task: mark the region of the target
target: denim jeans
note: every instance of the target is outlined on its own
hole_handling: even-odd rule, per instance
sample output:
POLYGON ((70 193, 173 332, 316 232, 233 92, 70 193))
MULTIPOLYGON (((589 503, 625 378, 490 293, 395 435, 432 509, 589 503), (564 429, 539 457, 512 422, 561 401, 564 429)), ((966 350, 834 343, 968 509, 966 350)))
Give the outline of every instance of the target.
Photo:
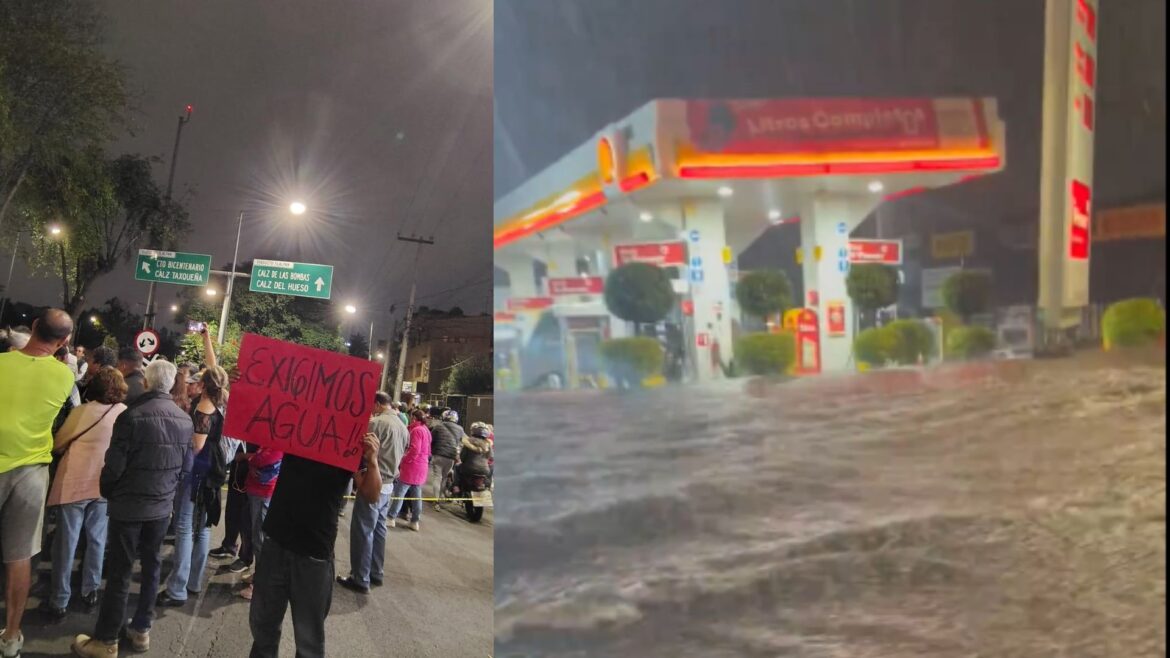
POLYGON ((230 484, 230 479, 223 518, 225 526, 225 535, 221 547, 236 553, 241 561, 250 565, 254 558, 251 537, 251 519, 249 511, 248 495, 230 484))
POLYGON ((249 658, 277 658, 281 635, 281 629, 286 610, 291 606, 297 658, 325 658, 325 620, 331 607, 335 571, 333 561, 316 559, 289 551, 271 538, 266 538, 263 550, 263 558, 257 561, 249 618, 253 641, 249 658))
POLYGON ((157 520, 144 522, 130 522, 111 519, 109 523, 108 536, 109 552, 106 573, 107 585, 100 609, 93 637, 102 642, 109 643, 117 641, 124 622, 133 562, 136 556, 140 559, 142 569, 140 592, 135 615, 130 623, 130 628, 143 632, 150 630, 160 578, 162 544, 169 520, 165 517, 157 520))
POLYGON ((384 576, 385 549, 387 528, 387 517, 391 504, 391 493, 383 493, 376 504, 370 504, 360 497, 355 499, 350 534, 350 546, 351 578, 362 586, 369 587, 371 577, 381 580, 384 576))
POLYGON ((415 522, 420 521, 422 510, 422 501, 420 500, 422 493, 422 489, 421 485, 411 485, 403 483, 399 481, 395 481, 392 495, 394 499, 389 514, 390 518, 396 518, 403 506, 403 502, 409 502, 409 508, 411 512, 411 520, 415 522), (413 498, 409 501, 404 501, 403 498, 413 498))
POLYGON ((107 503, 105 499, 97 498, 57 506, 57 525, 52 548, 52 585, 51 604, 57 608, 66 608, 71 598, 71 575, 73 562, 81 533, 85 532, 87 544, 81 570, 81 594, 85 596, 100 589, 108 526, 107 503))
POLYGON ((253 560, 258 560, 264 539, 264 535, 262 527, 268 511, 271 499, 248 494, 247 499, 249 513, 251 532, 251 542, 250 542, 253 560))
POLYGON ((185 601, 188 597, 188 591, 197 592, 201 590, 204 571, 208 556, 208 547, 210 539, 210 528, 206 527, 192 531, 195 502, 190 499, 190 486, 181 486, 177 495, 183 496, 175 523, 175 538, 172 570, 167 582, 166 591, 171 598, 180 601, 185 601))

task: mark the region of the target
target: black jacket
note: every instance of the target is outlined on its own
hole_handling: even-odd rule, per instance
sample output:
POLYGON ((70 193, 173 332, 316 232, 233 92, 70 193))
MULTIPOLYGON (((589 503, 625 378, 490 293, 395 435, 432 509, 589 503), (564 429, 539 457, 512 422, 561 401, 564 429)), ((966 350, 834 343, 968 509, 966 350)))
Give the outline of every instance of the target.
POLYGON ((464 436, 461 441, 460 469, 462 473, 468 474, 485 475, 489 474, 491 470, 489 461, 493 458, 492 445, 487 439, 469 436, 464 436))
POLYGON ((171 513, 175 491, 182 479, 186 453, 192 450, 193 424, 191 418, 178 407, 169 394, 152 391, 144 394, 116 419, 100 478, 100 493, 108 502, 109 518, 124 521, 150 521, 166 517, 171 513))
POLYGON ((432 437, 431 450, 432 456, 447 458, 453 460, 457 458, 461 436, 452 431, 451 427, 454 423, 445 423, 441 421, 435 421, 430 427, 432 437))

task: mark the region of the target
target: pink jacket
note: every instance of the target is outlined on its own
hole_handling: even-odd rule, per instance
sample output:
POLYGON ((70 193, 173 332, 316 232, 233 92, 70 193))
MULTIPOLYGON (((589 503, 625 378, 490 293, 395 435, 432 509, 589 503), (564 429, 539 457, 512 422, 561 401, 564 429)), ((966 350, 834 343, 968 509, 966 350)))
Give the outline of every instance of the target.
POLYGON ((400 463, 399 481, 405 484, 422 486, 426 481, 429 473, 429 460, 431 453, 431 435, 429 430, 423 423, 413 422, 410 426, 410 444, 400 463))

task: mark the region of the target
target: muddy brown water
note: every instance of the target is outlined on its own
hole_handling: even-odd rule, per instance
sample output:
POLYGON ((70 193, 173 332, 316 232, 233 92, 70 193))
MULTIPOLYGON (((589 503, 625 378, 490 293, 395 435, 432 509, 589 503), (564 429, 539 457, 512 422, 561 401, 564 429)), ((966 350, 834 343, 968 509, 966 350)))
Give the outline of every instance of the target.
POLYGON ((495 612, 497 656, 798 656, 812 658, 927 657, 1134 657, 1165 655, 1165 357, 1161 352, 1119 355, 1083 354, 1071 359, 928 372, 781 382, 739 380, 622 395, 590 391, 498 397, 495 612))

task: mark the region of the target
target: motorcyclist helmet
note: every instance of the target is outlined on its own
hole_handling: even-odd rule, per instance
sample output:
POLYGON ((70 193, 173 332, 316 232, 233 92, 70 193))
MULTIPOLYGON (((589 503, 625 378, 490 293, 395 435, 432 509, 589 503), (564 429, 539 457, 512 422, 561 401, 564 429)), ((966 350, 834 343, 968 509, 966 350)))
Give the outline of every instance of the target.
POLYGON ((450 409, 446 409, 442 414, 441 420, 447 422, 459 423, 459 416, 456 410, 450 409))
POLYGON ((490 430, 488 424, 481 422, 476 422, 471 425, 470 432, 471 436, 478 438, 488 438, 490 434, 490 430))

